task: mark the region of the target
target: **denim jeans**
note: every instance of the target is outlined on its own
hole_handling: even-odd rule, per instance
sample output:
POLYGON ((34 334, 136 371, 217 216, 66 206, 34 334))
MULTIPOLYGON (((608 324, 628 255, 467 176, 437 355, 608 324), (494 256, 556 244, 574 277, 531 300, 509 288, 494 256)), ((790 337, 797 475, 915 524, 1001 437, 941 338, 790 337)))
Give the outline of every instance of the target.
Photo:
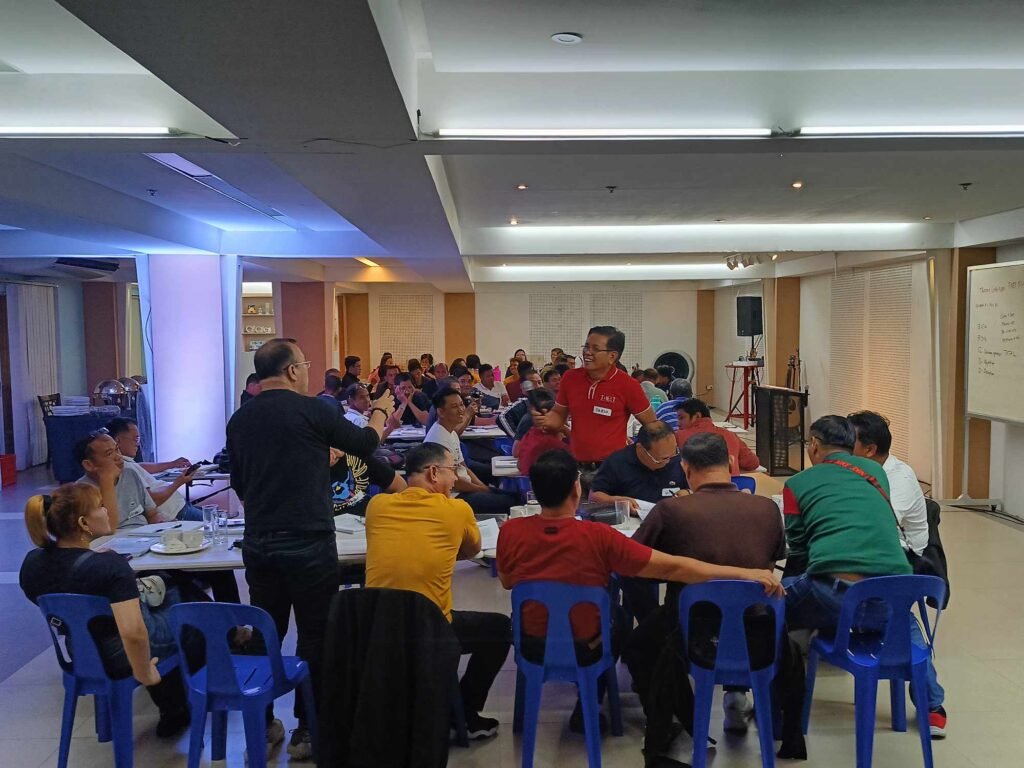
MULTIPOLYGON (((848 583, 826 577, 816 578, 807 574, 784 578, 782 583, 786 590, 786 620, 789 630, 804 629, 835 630, 844 596, 848 583)), ((866 602, 858 610, 854 624, 855 628, 871 631, 877 631, 883 628, 887 618, 886 608, 882 603, 866 602)), ((934 710, 943 705, 944 690, 938 681, 933 661, 929 656, 927 667, 929 710, 934 710)), ((917 620, 912 616, 910 631, 912 643, 921 648, 927 647, 917 620)))
POLYGON ((176 516, 176 520, 181 521, 203 521, 203 514, 201 508, 196 507, 191 504, 186 502, 183 507, 176 516))
MULTIPOLYGON (((246 533, 242 541, 242 553, 251 604, 267 611, 273 619, 280 641, 287 635, 290 613, 294 610, 297 628, 297 655, 309 663, 315 699, 319 699, 322 655, 330 602, 339 589, 337 545, 334 532, 286 532, 246 533)), ((295 716, 302 721, 306 718, 302 696, 295 696, 295 716)))

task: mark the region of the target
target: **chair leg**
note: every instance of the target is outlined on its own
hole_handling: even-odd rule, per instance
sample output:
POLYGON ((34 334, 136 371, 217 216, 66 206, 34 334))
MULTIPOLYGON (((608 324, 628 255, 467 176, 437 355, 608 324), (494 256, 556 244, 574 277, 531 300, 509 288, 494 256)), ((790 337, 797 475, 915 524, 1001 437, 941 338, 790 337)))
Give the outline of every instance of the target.
POLYGON ((267 768, 266 717, 265 710, 261 707, 251 707, 243 710, 243 717, 247 756, 247 768, 267 768))
POLYGON ((871 768, 872 762, 873 743, 876 709, 876 702, 878 678, 875 671, 866 671, 854 675, 855 683, 856 756, 856 762, 857 768, 871 768))
POLYGON ((522 739, 521 743, 522 757, 522 768, 533 768, 538 722, 543 682, 540 672, 534 676, 522 675, 523 691, 523 711, 521 725, 522 739))
POLYGON ((890 703, 892 722, 892 730, 899 732, 905 732, 907 728, 906 703, 906 691, 903 679, 892 679, 890 682, 890 703))
POLYGON ((693 666, 691 672, 694 678, 694 684, 693 745, 693 753, 692 764, 693 768, 704 768, 707 761, 707 749, 712 702, 715 687, 713 675, 693 666))
POLYGON ((524 675, 517 668, 516 682, 514 700, 513 733, 517 734, 521 733, 523 729, 524 707, 524 700, 526 685, 524 675))
MULTIPOLYGON (((66 768, 68 760, 78 697, 77 691, 71 688, 65 688, 65 694, 60 739, 58 755, 58 768, 66 768)), ((96 697, 98 702, 100 697, 96 697)))
POLYGON ((95 695, 94 698, 94 706, 97 736, 100 743, 108 743, 111 739, 110 716, 108 696, 95 695))
MULTIPOLYGON (((191 719, 190 728, 188 763, 188 768, 199 768, 203 750, 203 738, 205 730, 207 716, 206 705, 206 698, 192 691, 189 699, 190 715, 191 719)), ((216 712, 213 717, 211 760, 223 759, 223 755, 218 759, 217 752, 216 712)))
POLYGON ((624 731, 623 729, 621 707, 617 675, 617 665, 613 663, 604 673, 605 677, 610 716, 610 728, 612 736, 619 737, 623 736, 624 731))
POLYGON ((587 751, 589 768, 601 768, 601 756, 600 707, 597 697, 597 690, 596 677, 582 673, 577 681, 578 692, 583 718, 585 743, 587 751))
MULTIPOLYGON (((226 755, 227 727, 228 712, 223 711, 215 711, 211 713, 211 761, 225 760, 226 755)), ((200 718, 200 722, 205 726, 205 712, 200 718)), ((188 768, 198 768, 198 762, 195 767, 191 766, 188 768)), ((200 737, 200 750, 202 749, 201 744, 201 734, 200 737)), ((202 734, 202 728, 199 733, 202 734)))
POLYGON ((115 685, 109 697, 110 720, 114 754, 114 768, 133 768, 133 730, 132 707, 132 693, 135 686, 115 685))
POLYGON ((763 768, 773 768, 775 764, 774 743, 774 715, 771 692, 771 681, 767 675, 763 676, 752 675, 752 688, 757 726, 761 751, 762 764, 763 768))
POLYGON ((807 660, 805 688, 805 696, 802 714, 802 731, 805 736, 808 732, 810 715, 818 663, 818 654, 814 646, 812 641, 807 660))
POLYGON ((917 721, 922 747, 925 768, 933 768, 932 742, 931 741, 928 706, 927 672, 925 663, 912 667, 911 687, 914 693, 915 701, 923 704, 915 707, 917 721))

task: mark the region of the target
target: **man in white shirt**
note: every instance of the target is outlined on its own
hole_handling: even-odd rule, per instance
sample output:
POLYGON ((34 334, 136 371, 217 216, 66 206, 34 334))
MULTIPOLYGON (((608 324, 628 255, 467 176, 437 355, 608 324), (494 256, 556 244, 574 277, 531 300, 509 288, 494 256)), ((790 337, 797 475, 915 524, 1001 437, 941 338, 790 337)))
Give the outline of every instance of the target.
MULTIPOLYGON (((356 426, 362 428, 370 425, 367 414, 371 409, 373 404, 366 386, 360 383, 356 383, 349 386, 345 391, 346 406, 344 417, 356 426)), ((388 437, 390 433, 402 425, 400 412, 396 409, 387 420, 381 437, 382 441, 388 437)))
POLYGON ((473 388, 484 396, 496 399, 501 407, 509 405, 509 397, 506 389, 504 385, 501 381, 496 380, 493 367, 488 364, 482 364, 479 369, 480 382, 473 388))
POLYGON ((424 442, 441 444, 451 453, 456 470, 456 482, 454 488, 460 498, 466 501, 477 516, 507 515, 515 500, 513 496, 495 490, 482 482, 468 467, 465 462, 457 429, 465 420, 466 408, 461 393, 451 389, 444 389, 434 396, 433 403, 438 419, 425 434, 424 442))
POLYGON ((926 502, 914 470, 907 464, 889 453, 892 439, 888 421, 882 416, 870 411, 862 411, 850 415, 848 419, 855 428, 857 437, 853 455, 869 458, 883 466, 890 484, 890 500, 901 530, 901 537, 904 548, 909 549, 920 555, 928 544, 928 526, 926 502))

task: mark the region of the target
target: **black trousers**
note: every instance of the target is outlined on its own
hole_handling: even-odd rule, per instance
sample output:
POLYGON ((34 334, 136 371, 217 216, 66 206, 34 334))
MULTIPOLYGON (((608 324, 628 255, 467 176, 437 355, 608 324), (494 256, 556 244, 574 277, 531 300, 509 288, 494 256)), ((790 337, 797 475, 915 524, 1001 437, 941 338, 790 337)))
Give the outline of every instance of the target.
MULTIPOLYGON (((288 630, 290 612, 294 610, 297 628, 297 655, 309 663, 315 699, 319 700, 323 649, 330 602, 339 589, 337 548, 334 532, 271 532, 260 534, 245 533, 242 550, 251 604, 267 611, 274 620, 279 639, 283 639, 288 630)), ((294 712, 297 719, 305 720, 305 708, 301 697, 296 695, 294 712)))
POLYGON ((484 707, 490 688, 506 660, 511 644, 511 620, 507 615, 487 612, 452 611, 452 628, 461 646, 463 655, 469 654, 470 658, 459 685, 466 715, 479 713, 484 707))
POLYGON ((518 503, 515 494, 494 490, 496 491, 483 491, 460 494, 459 498, 467 502, 476 516, 505 515, 509 514, 511 507, 518 503))

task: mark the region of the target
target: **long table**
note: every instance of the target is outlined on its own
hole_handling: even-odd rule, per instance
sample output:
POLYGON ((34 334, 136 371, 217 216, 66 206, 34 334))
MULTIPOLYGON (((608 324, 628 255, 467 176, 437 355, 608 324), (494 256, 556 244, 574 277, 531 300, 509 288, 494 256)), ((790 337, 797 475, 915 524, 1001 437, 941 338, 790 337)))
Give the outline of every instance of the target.
MULTIPOLYGON (((488 439, 506 438, 506 433, 499 427, 494 425, 477 427, 473 426, 467 427, 459 437, 463 440, 488 439)), ((423 442, 427 430, 423 427, 415 427, 403 426, 393 431, 385 440, 391 442, 423 442)))

